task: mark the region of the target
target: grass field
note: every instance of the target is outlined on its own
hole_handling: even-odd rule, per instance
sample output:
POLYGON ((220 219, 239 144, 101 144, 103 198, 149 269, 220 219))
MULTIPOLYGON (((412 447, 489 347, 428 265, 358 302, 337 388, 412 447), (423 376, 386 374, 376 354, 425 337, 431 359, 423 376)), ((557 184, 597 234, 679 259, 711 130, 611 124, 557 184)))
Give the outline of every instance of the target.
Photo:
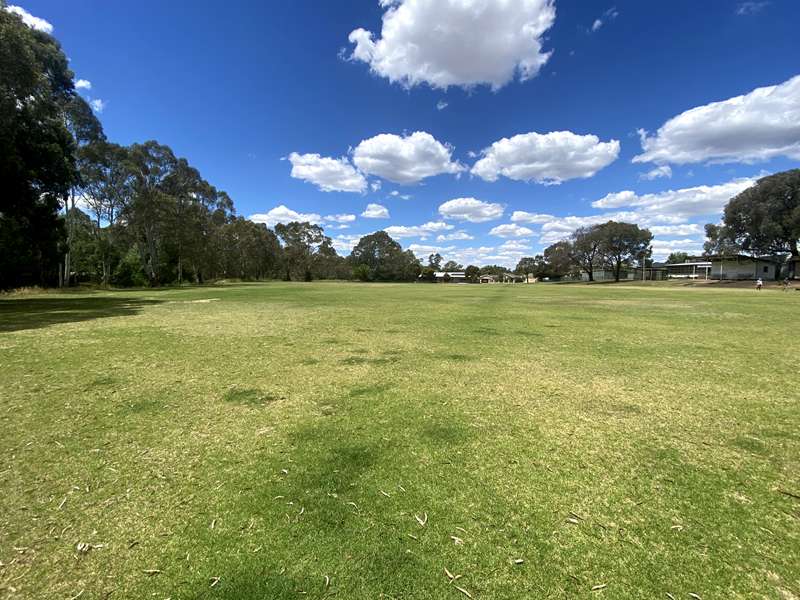
POLYGON ((0 300, 0 598, 296 598, 385 599, 546 598, 797 598, 800 594, 800 294, 678 286, 572 285, 464 286, 270 283, 151 291, 24 295, 0 300))

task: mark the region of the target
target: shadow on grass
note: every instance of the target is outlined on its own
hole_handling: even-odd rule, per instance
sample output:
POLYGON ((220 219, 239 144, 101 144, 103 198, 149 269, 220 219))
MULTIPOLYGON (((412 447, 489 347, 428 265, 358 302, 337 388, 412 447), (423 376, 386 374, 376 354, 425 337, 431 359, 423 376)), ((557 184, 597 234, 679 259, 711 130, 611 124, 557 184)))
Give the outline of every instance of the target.
POLYGON ((56 324, 85 321, 102 318, 137 315, 144 307, 161 303, 163 300, 141 299, 126 297, 77 297, 75 298, 29 298, 0 300, 0 332, 9 332, 47 327, 56 324))

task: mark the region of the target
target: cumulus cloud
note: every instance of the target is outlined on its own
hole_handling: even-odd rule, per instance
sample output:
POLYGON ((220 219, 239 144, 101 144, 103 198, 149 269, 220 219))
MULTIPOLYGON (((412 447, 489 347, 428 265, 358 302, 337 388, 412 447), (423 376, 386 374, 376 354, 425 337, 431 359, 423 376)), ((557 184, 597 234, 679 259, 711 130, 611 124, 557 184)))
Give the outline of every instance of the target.
POLYGON ((531 213, 523 211, 513 211, 511 218, 511 222, 534 224, 542 224, 550 221, 555 218, 553 215, 536 213, 531 213))
POLYGON ((467 198, 458 198, 447 201, 439 206, 439 212, 444 218, 448 219, 466 221, 474 223, 480 223, 502 218, 504 209, 501 204, 485 202, 471 197, 467 198))
POLYGON ((48 34, 52 33, 54 29, 53 25, 44 19, 34 16, 21 7, 14 5, 8 5, 5 10, 11 13, 18 15, 22 20, 24 24, 31 28, 48 34))
POLYGON ((515 224, 502 224, 491 229, 489 233, 491 235, 507 238, 516 237, 523 237, 532 235, 533 231, 526 227, 515 224))
POLYGON ((513 240, 508 240, 498 247, 498 251, 503 252, 530 252, 532 249, 529 239, 517 239, 513 240))
POLYGON ((338 159, 327 157, 323 157, 318 154, 300 154, 292 151, 288 158, 292 165, 291 177, 313 183, 322 191, 329 192, 333 191, 354 192, 363 193, 367 188, 367 182, 363 175, 352 166, 347 158, 338 159))
POLYGON ((378 191, 380 190, 382 185, 380 180, 375 180, 370 183, 370 187, 372 191, 378 191))
POLYGON ((658 166, 645 173, 640 173, 639 178, 641 180, 652 180, 664 177, 667 178, 672 178, 672 170, 670 166, 666 165, 661 165, 663 166, 658 166))
POLYGON ((375 203, 369 203, 361 214, 362 217, 366 218, 377 219, 381 219, 390 218, 389 210, 385 206, 375 203))
POLYGON ((347 223, 351 223, 356 220, 356 216, 352 214, 337 214, 333 215, 324 216, 324 220, 330 222, 334 222, 342 224, 347 223))
POLYGON ((722 184, 710 186, 706 185, 641 195, 629 190, 611 193, 596 201, 592 202, 592 206, 596 208, 616 208, 625 207, 634 208, 640 213, 651 215, 668 215, 683 219, 693 216, 707 215, 720 212, 731 198, 747 188, 755 184, 756 178, 739 178, 722 184))
POLYGON ((652 136, 640 129, 643 153, 633 158, 633 162, 646 162, 682 164, 711 161, 720 163, 733 162, 751 163, 782 156, 800 160, 800 74, 778 85, 758 88, 747 94, 693 108, 670 119, 652 136))
POLYGON ((487 181, 496 181, 500 175, 518 181, 533 181, 547 185, 558 184, 570 179, 590 177, 616 160, 620 150, 620 144, 617 139, 602 143, 596 135, 579 135, 569 131, 558 131, 545 134, 533 132, 501 139, 482 151, 482 156, 473 166, 471 172, 487 181))
POLYGON ((447 234, 441 234, 437 236, 436 240, 440 242, 444 241, 467 240, 471 240, 475 238, 464 230, 460 230, 455 232, 447 234))
POLYGON ((432 87, 445 89, 450 86, 470 87, 485 84, 497 90, 516 77, 522 81, 535 77, 552 53, 542 49, 542 36, 554 24, 556 13, 554 0, 380 0, 385 10, 380 37, 362 28, 351 31, 348 39, 354 46, 350 59, 367 63, 373 73, 408 87, 426 83, 432 87))
POLYGON ((665 235, 680 235, 684 236, 691 235, 704 235, 704 227, 698 223, 686 223, 688 224, 672 225, 658 225, 650 226, 649 229, 654 236, 665 235))
POLYGON ((390 192, 390 196, 394 197, 398 197, 404 200, 408 200, 412 198, 412 195, 408 194, 400 194, 400 192, 396 190, 392 190, 394 191, 390 192))
POLYGON ((685 252, 690 255, 699 255, 703 253, 703 239, 680 239, 666 240, 655 238, 651 245, 653 260, 663 260, 673 252, 685 252))
POLYGON ((340 255, 344 256, 349 254, 363 236, 356 234, 354 235, 339 235, 332 238, 332 244, 335 249, 340 255))
POLYGON ((464 166, 451 160, 452 148, 438 141, 430 133, 417 131, 407 136, 400 136, 393 134, 380 134, 360 142, 353 152, 353 162, 362 172, 380 177, 398 184, 414 184, 428 177, 446 173, 457 174, 464 170, 464 166))
POLYGON ((441 221, 437 222, 428 222, 422 225, 416 226, 391 226, 384 229, 391 237, 400 239, 403 238, 417 237, 424 240, 433 234, 454 229, 454 226, 441 221))
POLYGON ((89 104, 93 111, 99 114, 103 112, 107 104, 104 100, 100 99, 89 99, 89 104))
POLYGON ((277 223, 302 222, 308 222, 314 224, 321 224, 322 218, 319 214, 313 213, 300 213, 288 208, 284 205, 280 205, 271 209, 266 213, 257 213, 250 216, 249 219, 257 223, 263 223, 270 227, 274 227, 277 223))
POLYGON ((79 79, 75 81, 74 85, 76 89, 90 90, 92 89, 92 85, 90 81, 85 79, 79 79))
POLYGON ((414 244, 410 244, 408 248, 410 250, 419 258, 423 260, 427 258, 431 254, 437 253, 441 254, 445 254, 454 250, 454 246, 443 247, 434 245, 414 244))

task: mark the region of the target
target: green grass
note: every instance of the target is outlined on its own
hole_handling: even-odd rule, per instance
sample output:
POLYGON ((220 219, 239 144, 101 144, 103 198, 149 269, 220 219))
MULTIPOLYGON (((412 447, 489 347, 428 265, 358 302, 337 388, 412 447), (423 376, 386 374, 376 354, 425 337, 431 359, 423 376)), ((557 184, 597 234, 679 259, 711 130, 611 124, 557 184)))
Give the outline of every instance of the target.
POLYGON ((0 300, 0 597, 17 598, 211 598, 461 599, 472 598, 691 598, 797 598, 800 594, 800 498, 800 491, 799 294, 708 287, 605 285, 454 286, 272 283, 153 291, 26 295, 0 300), (450 584, 445 569, 461 578, 450 584))

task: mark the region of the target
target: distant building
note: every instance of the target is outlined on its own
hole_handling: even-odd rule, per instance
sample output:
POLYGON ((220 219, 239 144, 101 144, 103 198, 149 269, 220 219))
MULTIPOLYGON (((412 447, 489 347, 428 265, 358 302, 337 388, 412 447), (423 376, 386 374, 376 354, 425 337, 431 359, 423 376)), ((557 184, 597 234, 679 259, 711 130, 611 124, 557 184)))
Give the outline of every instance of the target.
POLYGON ((519 283, 527 281, 527 277, 523 275, 519 275, 514 273, 507 272, 502 274, 502 279, 503 283, 519 283))
MULTIPOLYGON (((614 269, 606 267, 595 267, 593 270, 593 280, 598 282, 603 281, 615 281, 615 274, 614 269)), ((623 266, 620 271, 620 281, 627 280, 633 280, 635 277, 635 270, 623 266)), ((587 273, 583 272, 580 278, 584 281, 590 281, 587 273)))
POLYGON ((710 260, 689 260, 683 263, 668 263, 663 266, 667 273, 667 278, 692 279, 708 279, 711 277, 712 263, 710 260))
POLYGON ((465 272, 438 272, 438 271, 434 273, 434 281, 438 283, 466 283, 466 276, 465 272))
POLYGON ((493 275, 487 275, 489 274, 480 276, 479 281, 482 284, 493 284, 497 282, 497 278, 493 275))
POLYGON ((775 280, 779 275, 783 260, 779 257, 768 256, 764 257, 755 257, 739 254, 741 255, 725 256, 719 255, 710 257, 711 267, 710 278, 720 280, 747 280, 764 279, 775 280))

